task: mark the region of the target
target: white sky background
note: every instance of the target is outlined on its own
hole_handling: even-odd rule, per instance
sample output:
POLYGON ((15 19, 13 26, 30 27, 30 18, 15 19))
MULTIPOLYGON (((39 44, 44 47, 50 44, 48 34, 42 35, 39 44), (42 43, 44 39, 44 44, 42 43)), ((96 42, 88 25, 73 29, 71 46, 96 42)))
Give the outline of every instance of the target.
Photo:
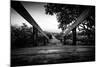
MULTIPOLYGON (((55 15, 51 16, 52 15, 47 15, 45 14, 45 10, 44 5, 46 4, 42 3, 30 2, 24 2, 22 3, 27 10, 31 15, 37 23, 44 31, 55 32, 61 32, 61 29, 58 29, 58 24, 60 23, 58 23, 55 15)), ((16 25, 19 26, 23 24, 21 23, 25 23, 29 26, 32 26, 24 19, 13 9, 11 9, 11 23, 12 25, 16 25)))

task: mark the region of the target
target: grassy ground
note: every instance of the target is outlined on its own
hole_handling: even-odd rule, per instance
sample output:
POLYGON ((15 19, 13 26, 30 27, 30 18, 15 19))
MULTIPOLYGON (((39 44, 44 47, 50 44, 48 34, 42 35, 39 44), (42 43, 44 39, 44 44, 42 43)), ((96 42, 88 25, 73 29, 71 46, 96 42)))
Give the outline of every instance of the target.
POLYGON ((32 65, 45 64, 60 63, 76 62, 89 61, 94 61, 95 59, 95 47, 93 46, 42 46, 42 47, 26 48, 22 48, 14 50, 12 50, 11 57, 11 62, 12 66, 23 65, 21 66, 26 65, 32 65))

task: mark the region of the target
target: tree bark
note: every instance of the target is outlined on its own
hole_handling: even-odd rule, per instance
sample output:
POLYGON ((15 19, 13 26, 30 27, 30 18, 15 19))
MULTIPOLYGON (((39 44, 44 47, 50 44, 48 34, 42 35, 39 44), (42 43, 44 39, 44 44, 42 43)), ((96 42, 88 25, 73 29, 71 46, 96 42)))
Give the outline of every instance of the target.
POLYGON ((34 26, 33 29, 33 46, 37 46, 37 41, 38 35, 38 31, 34 26))
POLYGON ((72 31, 73 37, 73 41, 72 45, 76 45, 76 29, 75 27, 72 31))
POLYGON ((64 36, 64 43, 62 44, 66 45, 66 36, 64 36))

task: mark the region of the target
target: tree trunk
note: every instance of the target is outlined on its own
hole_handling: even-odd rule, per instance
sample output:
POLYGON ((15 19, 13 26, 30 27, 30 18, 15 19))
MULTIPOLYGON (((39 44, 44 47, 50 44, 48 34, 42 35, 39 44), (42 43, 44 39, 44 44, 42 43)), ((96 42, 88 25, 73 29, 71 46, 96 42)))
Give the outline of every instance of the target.
POLYGON ((73 37, 73 41, 72 45, 76 45, 76 29, 75 27, 72 31, 73 37))
POLYGON ((34 26, 33 29, 33 46, 37 46, 37 42, 38 34, 37 35, 38 32, 36 28, 34 26))
POLYGON ((64 43, 62 44, 66 45, 66 36, 64 36, 64 43))

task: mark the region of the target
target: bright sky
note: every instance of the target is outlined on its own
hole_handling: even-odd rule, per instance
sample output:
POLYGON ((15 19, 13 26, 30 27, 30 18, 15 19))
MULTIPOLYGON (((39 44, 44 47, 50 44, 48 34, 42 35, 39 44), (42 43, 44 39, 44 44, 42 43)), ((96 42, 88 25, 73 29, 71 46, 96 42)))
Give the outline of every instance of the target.
MULTIPOLYGON (((58 24, 60 23, 58 23, 55 15, 51 16, 52 15, 47 15, 45 14, 45 10, 44 5, 46 4, 42 3, 37 3, 31 2, 33 3, 29 2, 25 2, 23 3, 22 3, 27 10, 35 20, 40 27, 45 31, 54 32, 61 32, 60 28, 59 30, 58 28, 58 24)), ((18 25, 19 26, 23 24, 21 23, 25 23, 29 26, 31 26, 28 22, 19 15, 15 10, 11 9, 11 24, 14 25, 18 25)))

